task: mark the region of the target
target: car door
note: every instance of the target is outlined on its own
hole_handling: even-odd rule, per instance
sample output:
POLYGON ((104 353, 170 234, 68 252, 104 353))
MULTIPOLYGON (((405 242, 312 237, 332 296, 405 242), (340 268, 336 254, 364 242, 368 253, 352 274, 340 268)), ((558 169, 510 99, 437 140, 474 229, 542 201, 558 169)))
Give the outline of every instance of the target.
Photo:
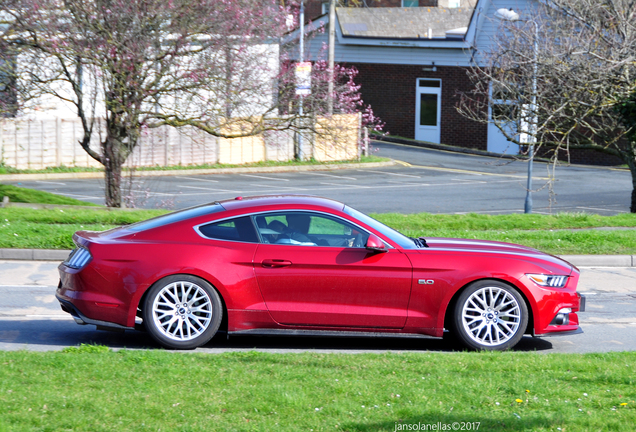
POLYGON ((363 248, 370 233, 338 217, 311 212, 295 212, 285 211, 256 216, 256 224, 263 239, 255 252, 254 264, 257 281, 267 307, 274 320, 281 324, 296 326, 392 328, 402 328, 405 324, 411 287, 412 267, 407 257, 397 249, 390 248, 384 253, 371 252, 363 248), (304 219, 300 224, 293 220, 304 219))

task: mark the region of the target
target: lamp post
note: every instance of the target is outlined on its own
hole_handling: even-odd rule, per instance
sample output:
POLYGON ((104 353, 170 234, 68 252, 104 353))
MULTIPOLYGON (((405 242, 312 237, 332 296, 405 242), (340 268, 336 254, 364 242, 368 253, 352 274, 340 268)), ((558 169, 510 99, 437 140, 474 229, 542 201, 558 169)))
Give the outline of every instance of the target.
MULTIPOLYGON (((531 123, 530 128, 528 173, 527 184, 527 191, 524 208, 524 213, 532 213, 532 185, 533 163, 535 148, 537 137, 536 137, 538 125, 537 112, 537 91, 538 59, 538 25, 534 20, 529 20, 534 26, 533 57, 532 96, 530 109, 531 115, 531 123)), ((521 16, 512 9, 501 8, 496 11, 494 17, 504 21, 519 21, 521 16)))
POLYGON ((334 79, 335 35, 335 4, 336 0, 330 0, 329 9, 328 46, 328 92, 327 99, 328 97, 327 110, 330 117, 333 113, 333 103, 334 79))
MULTIPOLYGON (((300 29, 299 52, 299 63, 303 64, 304 60, 304 0, 301 0, 299 17, 300 29)), ((304 160, 305 156, 302 133, 302 126, 298 133, 298 140, 297 159, 304 160)), ((300 95, 299 108, 299 120, 302 125, 303 119, 302 120, 303 115, 304 95, 300 95)))

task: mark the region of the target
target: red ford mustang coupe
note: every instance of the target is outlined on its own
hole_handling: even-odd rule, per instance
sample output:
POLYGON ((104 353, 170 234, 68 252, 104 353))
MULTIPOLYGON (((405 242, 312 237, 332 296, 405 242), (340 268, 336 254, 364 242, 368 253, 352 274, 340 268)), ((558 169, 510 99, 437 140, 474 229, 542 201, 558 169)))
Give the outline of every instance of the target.
POLYGON ((341 203, 327 199, 307 196, 264 196, 221 201, 186 209, 128 226, 101 232, 78 231, 73 238, 77 247, 59 267, 61 279, 56 295, 62 306, 79 323, 122 329, 143 326, 158 343, 171 349, 191 349, 205 344, 221 329, 231 334, 384 335, 416 335, 441 338, 446 328, 470 349, 503 350, 515 346, 524 334, 539 336, 580 332, 577 313, 584 310, 585 299, 576 292, 579 270, 558 258, 527 247, 490 241, 437 238, 410 238, 341 203))

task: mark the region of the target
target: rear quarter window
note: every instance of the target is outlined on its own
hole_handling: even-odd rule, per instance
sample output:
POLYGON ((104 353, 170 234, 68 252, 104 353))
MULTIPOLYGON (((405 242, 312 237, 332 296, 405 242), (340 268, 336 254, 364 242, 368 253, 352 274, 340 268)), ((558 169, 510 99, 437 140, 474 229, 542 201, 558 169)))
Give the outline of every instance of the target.
POLYGON ((240 217, 236 218, 202 225, 197 228, 198 232, 204 237, 212 239, 258 243, 259 239, 250 217, 240 217))
POLYGON ((216 203, 212 203, 190 208, 160 216, 144 221, 129 225, 126 229, 133 232, 140 232, 170 224, 183 221, 187 219, 193 218, 222 211, 225 209, 220 204, 216 203))

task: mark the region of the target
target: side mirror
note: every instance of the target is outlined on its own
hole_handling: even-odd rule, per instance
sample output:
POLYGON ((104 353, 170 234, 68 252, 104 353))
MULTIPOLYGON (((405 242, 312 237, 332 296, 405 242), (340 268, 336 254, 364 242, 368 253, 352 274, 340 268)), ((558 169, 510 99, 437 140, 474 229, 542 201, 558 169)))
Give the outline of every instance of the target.
POLYGON ((367 240, 365 247, 368 250, 377 253, 383 253, 388 251, 384 243, 380 238, 373 234, 370 234, 369 238, 367 240))

